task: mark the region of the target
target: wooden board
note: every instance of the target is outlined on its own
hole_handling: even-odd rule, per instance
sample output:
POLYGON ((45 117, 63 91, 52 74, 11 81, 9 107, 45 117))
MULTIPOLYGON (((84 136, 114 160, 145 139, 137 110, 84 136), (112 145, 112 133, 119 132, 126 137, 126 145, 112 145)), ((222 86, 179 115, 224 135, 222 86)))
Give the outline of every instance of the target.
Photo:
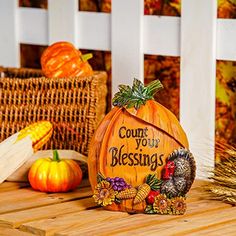
POLYGON ((236 208, 221 202, 210 200, 207 197, 202 191, 202 186, 206 183, 203 181, 196 181, 188 195, 187 203, 188 207, 186 214, 182 216, 172 216, 150 215, 139 214, 129 215, 128 213, 107 211, 97 207, 91 197, 92 193, 88 181, 83 181, 82 185, 77 190, 68 193, 52 194, 41 193, 32 190, 28 184, 4 182, 0 187, 0 235, 8 236, 17 235, 48 235, 66 236, 81 235, 144 235, 189 235, 193 236, 200 235, 235 235, 236 227, 236 208))

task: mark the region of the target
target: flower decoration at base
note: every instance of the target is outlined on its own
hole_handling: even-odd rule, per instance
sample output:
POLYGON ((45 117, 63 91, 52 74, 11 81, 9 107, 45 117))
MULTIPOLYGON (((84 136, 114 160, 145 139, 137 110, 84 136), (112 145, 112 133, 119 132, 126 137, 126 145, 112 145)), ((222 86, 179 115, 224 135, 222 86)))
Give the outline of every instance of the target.
POLYGON ((183 197, 175 197, 177 198, 173 198, 171 201, 171 209, 173 214, 176 215, 181 215, 185 213, 187 207, 186 205, 185 198, 183 197))
POLYGON ((112 188, 112 186, 108 181, 104 180, 102 180, 96 187, 94 191, 94 193, 93 197, 95 201, 98 205, 104 206, 111 205, 115 200, 116 191, 112 188))
POLYGON ((163 195, 161 194, 159 195, 155 198, 155 200, 153 204, 153 209, 155 213, 162 214, 169 214, 171 211, 170 205, 171 207, 171 201, 165 196, 167 195, 163 195))

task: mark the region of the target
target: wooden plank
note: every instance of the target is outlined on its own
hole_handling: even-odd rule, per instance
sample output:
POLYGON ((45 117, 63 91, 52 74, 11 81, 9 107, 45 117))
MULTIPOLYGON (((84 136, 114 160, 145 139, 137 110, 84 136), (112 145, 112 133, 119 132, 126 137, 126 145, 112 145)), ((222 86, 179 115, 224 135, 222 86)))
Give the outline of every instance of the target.
MULTIPOLYGON (((109 223, 103 220, 100 222, 94 221, 93 224, 77 225, 71 226, 66 230, 58 232, 56 235, 61 236, 65 236, 69 235, 71 236, 80 234, 83 235, 104 235, 108 234, 108 233, 112 235, 116 233, 127 232, 138 229, 136 233, 138 232, 145 231, 146 227, 159 224, 162 222, 174 222, 181 218, 187 218, 192 215, 200 215, 202 210, 203 209, 207 209, 208 212, 212 211, 221 210, 227 208, 232 208, 226 204, 219 204, 218 202, 210 201, 201 201, 201 202, 189 204, 187 214, 183 216, 173 216, 165 215, 167 216, 153 215, 147 215, 141 214, 131 215, 127 217, 109 219, 109 223), (99 229, 99 232, 96 231, 99 229)), ((134 235, 132 232, 130 235, 134 235)))
POLYGON ((18 230, 5 228, 0 227, 0 235, 3 236, 32 236, 33 234, 25 232, 22 232, 18 230))
POLYGON ((32 198, 37 197, 44 196, 47 194, 42 192, 32 190, 31 188, 25 188, 23 189, 17 189, 9 190, 4 192, 0 192, 0 204, 7 202, 14 201, 18 199, 18 200, 23 201, 32 198), (20 196, 20 200, 18 197, 15 196, 20 196))
MULTIPOLYGON (((235 208, 231 207, 226 209, 218 211, 206 212, 205 213, 181 218, 177 220, 178 221, 174 224, 170 222, 160 223, 162 224, 151 225, 147 227, 145 227, 145 233, 141 233, 138 235, 153 235, 159 233, 157 234, 173 235, 178 236, 185 235, 192 232, 196 231, 200 229, 205 229, 211 226, 211 227, 215 227, 215 225, 223 225, 226 223, 236 219, 236 212, 235 208)), ((134 234, 140 230, 139 226, 138 225, 137 229, 131 232, 130 233, 134 234)))
POLYGON ((201 229, 196 232, 192 233, 189 233, 188 236, 204 236, 206 235, 211 236, 209 235, 216 236, 226 235, 229 236, 235 236, 236 228, 236 220, 234 220, 230 221, 221 223, 218 225, 215 224, 211 226, 207 226, 207 228, 201 229))
MULTIPOLYGON (((30 187, 30 186, 29 182, 10 182, 6 181, 1 184, 0 185, 0 193, 2 192, 6 192, 14 190, 22 189, 30 187)), ((79 188, 86 187, 90 186, 90 184, 88 179, 83 179, 79 186, 77 187, 79 188)))
POLYGON ((30 186, 30 184, 26 182, 19 183, 17 182, 2 182, 4 183, 0 184, 0 193, 3 192, 14 190, 24 188, 26 188, 30 186))
POLYGON ((0 215, 0 227, 17 228, 22 224, 25 223, 38 220, 57 217, 66 214, 74 212, 78 212, 86 209, 90 209, 97 206, 92 198, 86 198, 84 199, 78 200, 61 203, 42 207, 38 207, 21 211, 3 214, 0 215))
POLYGON ((38 195, 34 196, 30 195, 33 197, 26 197, 22 199, 22 198, 16 197, 21 195, 17 194, 15 199, 7 200, 4 201, 4 204, 0 204, 0 214, 16 211, 28 209, 35 207, 45 206, 47 205, 59 203, 87 197, 92 195, 91 188, 89 187, 83 187, 85 188, 80 188, 72 192, 66 193, 56 193, 50 194, 42 193, 38 193, 38 195))
MULTIPOLYGON (((41 220, 24 224, 18 228, 21 230, 26 232, 30 232, 39 235, 53 235, 57 232, 58 232, 62 230, 69 229, 72 227, 78 227, 78 229, 85 227, 93 226, 95 224, 99 224, 103 222, 109 222, 114 219, 124 218, 124 217, 128 218, 130 216, 126 213, 117 212, 111 211, 105 211, 101 209, 93 209, 95 210, 91 210, 80 212, 65 215, 60 217, 60 216, 53 219, 49 219, 41 220)), ((78 235, 79 230, 76 234, 78 235)))
POLYGON ((181 60, 180 101, 180 120, 183 127, 187 134, 190 144, 190 149, 193 153, 196 159, 197 165, 197 176, 200 178, 206 178, 208 172, 204 167, 214 167, 214 148, 215 126, 215 89, 216 67, 216 30, 217 8, 217 1, 207 0, 183 0, 181 3, 182 14, 181 15, 181 60))

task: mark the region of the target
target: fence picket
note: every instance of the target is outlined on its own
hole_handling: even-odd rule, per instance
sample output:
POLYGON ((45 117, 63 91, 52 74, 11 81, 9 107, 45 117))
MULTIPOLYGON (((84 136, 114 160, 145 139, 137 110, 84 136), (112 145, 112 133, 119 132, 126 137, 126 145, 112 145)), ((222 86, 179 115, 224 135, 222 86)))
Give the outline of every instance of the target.
POLYGON ((180 97, 180 120, 188 136, 190 144, 190 150, 193 152, 197 162, 197 176, 203 178, 207 173, 204 166, 214 167, 214 148, 215 126, 215 90, 216 68, 216 37, 217 1, 207 0, 182 0, 181 31, 181 68, 180 97))
POLYGON ((78 4, 78 0, 56 0, 58 1, 52 0, 48 0, 48 14, 49 44, 51 44, 57 41, 68 41, 72 43, 76 46, 78 45, 77 38, 77 20, 78 4))
POLYGON ((144 73, 143 66, 144 68, 143 41, 143 21, 144 7, 143 0, 112 0, 112 20, 111 37, 112 59, 112 93, 114 94, 117 90, 118 84, 132 84, 133 79, 137 78, 143 81, 144 79, 144 73))
POLYGON ((18 1, 16 0, 1 0, 0 3, 0 27, 1 31, 0 42, 0 65, 5 66, 12 66, 19 67, 20 63, 20 49, 18 37, 18 30, 19 32, 18 23, 18 16, 17 12, 18 8, 18 1))

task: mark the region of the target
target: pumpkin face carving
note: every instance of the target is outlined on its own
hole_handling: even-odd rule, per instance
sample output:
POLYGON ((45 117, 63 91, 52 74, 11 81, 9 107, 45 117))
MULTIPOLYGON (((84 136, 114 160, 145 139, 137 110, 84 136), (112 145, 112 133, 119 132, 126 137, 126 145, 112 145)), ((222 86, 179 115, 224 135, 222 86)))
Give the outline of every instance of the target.
MULTIPOLYGON (((162 196, 161 188, 163 191, 163 196, 168 202, 173 197, 178 197, 174 195, 175 185, 171 190, 168 188, 169 180, 175 178, 174 163, 169 161, 170 154, 175 150, 182 149, 186 151, 183 158, 191 156, 185 148, 188 148, 188 141, 186 135, 175 116, 167 109, 152 99, 155 91, 163 87, 159 81, 154 81, 145 88, 140 81, 135 80, 132 89, 128 86, 123 85, 119 87, 120 91, 115 96, 113 100, 114 107, 103 120, 96 131, 91 144, 88 161, 90 182, 94 191, 94 197, 97 202, 108 209, 132 212, 158 213, 154 206, 157 205, 158 195, 162 196), (146 203, 149 196, 151 192, 156 198, 152 205, 146 203), (103 195, 104 191, 106 191, 107 195, 103 195)), ((192 177, 182 175, 187 182, 183 184, 181 195, 183 197, 189 189, 193 181, 195 174, 195 163, 191 161, 190 172, 186 174, 192 177), (188 189, 186 186, 188 181, 188 189)), ((164 212, 170 213, 175 211, 170 209, 164 212)), ((189 163, 189 159, 185 162, 189 163)), ((177 200, 182 201, 182 198, 177 200)))
POLYGON ((53 77, 57 77, 61 78, 66 77, 85 76, 89 76, 93 74, 92 68, 87 60, 93 56, 90 54, 81 55, 83 54, 70 43, 68 42, 58 42, 49 46, 43 53, 41 57, 41 64, 44 75, 50 78, 53 77))

